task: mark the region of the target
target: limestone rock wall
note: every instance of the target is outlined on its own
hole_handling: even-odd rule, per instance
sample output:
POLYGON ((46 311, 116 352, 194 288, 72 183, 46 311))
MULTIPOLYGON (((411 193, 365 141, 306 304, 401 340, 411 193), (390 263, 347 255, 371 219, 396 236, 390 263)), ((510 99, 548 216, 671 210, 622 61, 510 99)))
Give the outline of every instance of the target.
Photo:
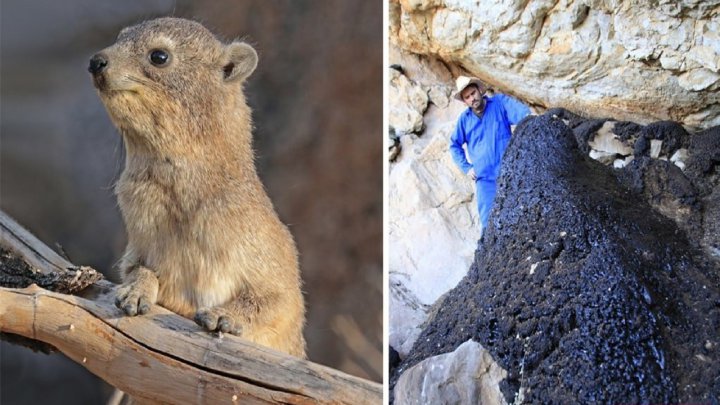
POLYGON ((390 0, 390 26, 391 42, 412 53, 436 56, 448 64, 460 66, 500 90, 542 107, 563 107, 575 112, 597 117, 606 116, 643 123, 661 120, 673 120, 688 126, 704 129, 720 124, 720 1, 668 0, 624 1, 608 0, 390 0))
POLYGON ((390 313, 389 344, 403 356, 407 354, 420 331, 420 326, 426 319, 431 306, 441 295, 456 285, 465 274, 473 258, 473 254, 480 231, 472 181, 468 180, 454 164, 448 151, 448 140, 457 116, 464 107, 460 102, 450 102, 452 75, 444 65, 436 60, 414 56, 392 47, 389 62, 396 66, 390 70, 390 124, 401 151, 390 165, 389 182, 389 245, 390 313))

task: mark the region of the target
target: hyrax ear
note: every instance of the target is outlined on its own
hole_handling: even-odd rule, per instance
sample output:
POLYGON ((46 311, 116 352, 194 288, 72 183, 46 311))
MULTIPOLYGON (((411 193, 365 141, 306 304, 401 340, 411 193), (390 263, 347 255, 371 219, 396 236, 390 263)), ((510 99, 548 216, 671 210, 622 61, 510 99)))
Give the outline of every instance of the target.
POLYGON ((224 78, 226 82, 237 81, 244 81, 255 69, 258 62, 258 57, 256 51, 249 45, 245 43, 236 41, 226 46, 223 66, 224 78))

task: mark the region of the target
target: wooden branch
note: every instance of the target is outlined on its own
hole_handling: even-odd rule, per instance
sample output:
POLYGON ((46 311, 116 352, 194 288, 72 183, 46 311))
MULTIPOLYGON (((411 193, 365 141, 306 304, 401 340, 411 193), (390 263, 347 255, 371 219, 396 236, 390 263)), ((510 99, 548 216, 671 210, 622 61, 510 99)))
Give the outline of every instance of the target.
MULTIPOLYGON (((16 334, 48 343, 56 347, 66 355, 106 381, 140 400, 167 403, 283 403, 294 404, 327 403, 379 404, 383 402, 381 385, 251 343, 231 335, 212 334, 201 330, 191 321, 156 305, 146 316, 126 317, 113 305, 115 285, 102 280, 94 283, 82 297, 52 292, 33 285, 25 288, 0 288, 0 331, 16 334)), ((0 246, 25 258, 28 251, 31 256, 26 260, 34 267, 50 271, 74 267, 28 233, 19 237, 12 231, 8 231, 7 216, 0 212, 2 227, 0 246)))

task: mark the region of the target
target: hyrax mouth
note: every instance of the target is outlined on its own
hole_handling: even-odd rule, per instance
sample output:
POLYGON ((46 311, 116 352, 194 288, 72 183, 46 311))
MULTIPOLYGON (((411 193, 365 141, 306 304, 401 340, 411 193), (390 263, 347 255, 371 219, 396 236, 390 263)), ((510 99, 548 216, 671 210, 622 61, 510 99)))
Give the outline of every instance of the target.
POLYGON ((97 75, 93 75, 93 78, 92 78, 95 88, 101 91, 106 91, 107 89, 107 81, 104 74, 99 74, 97 75))

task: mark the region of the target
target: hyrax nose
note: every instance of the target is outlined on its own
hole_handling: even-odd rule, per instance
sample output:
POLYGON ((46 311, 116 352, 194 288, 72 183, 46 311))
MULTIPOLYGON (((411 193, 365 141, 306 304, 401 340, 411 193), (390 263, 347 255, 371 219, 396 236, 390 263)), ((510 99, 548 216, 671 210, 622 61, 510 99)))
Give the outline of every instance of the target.
POLYGON ((88 71, 94 75, 101 73, 105 69, 108 64, 107 58, 102 54, 95 54, 90 60, 88 71))

